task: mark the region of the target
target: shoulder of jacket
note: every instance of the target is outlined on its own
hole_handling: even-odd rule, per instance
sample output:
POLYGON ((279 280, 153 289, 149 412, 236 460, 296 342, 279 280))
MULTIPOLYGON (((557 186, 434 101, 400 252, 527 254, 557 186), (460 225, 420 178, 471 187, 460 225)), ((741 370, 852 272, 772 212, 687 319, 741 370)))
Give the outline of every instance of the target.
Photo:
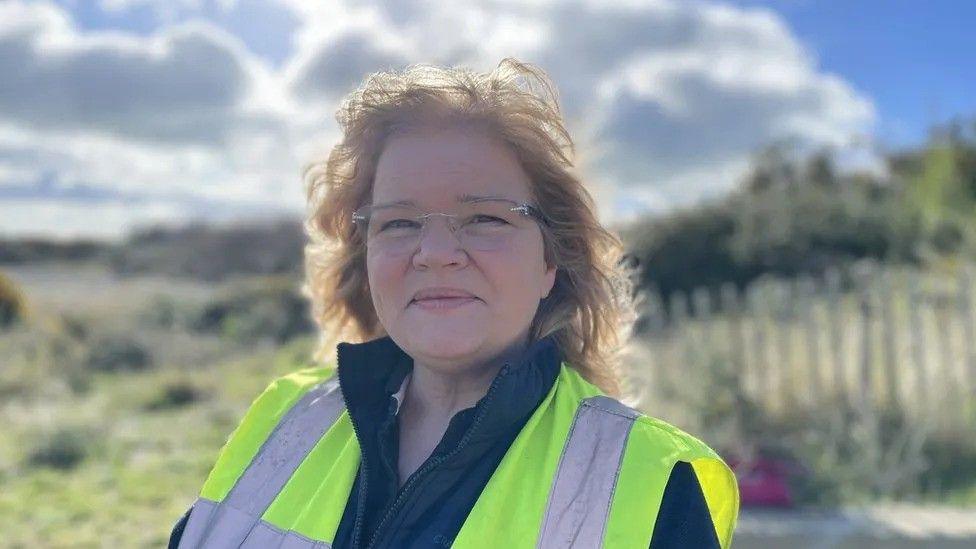
POLYGON ((335 367, 327 366, 303 368, 274 379, 253 401, 238 425, 230 435, 222 448, 201 492, 202 496, 213 501, 220 501, 228 492, 258 450, 261 444, 292 405, 300 399, 306 392, 334 375, 335 367))
POLYGON ((292 391, 305 392, 321 382, 330 378, 336 373, 336 369, 334 365, 329 364, 322 366, 313 366, 299 369, 277 378, 271 382, 267 390, 291 392, 292 391))
POLYGON ((335 368, 329 365, 298 369, 274 379, 252 402, 241 423, 276 423, 285 412, 306 393, 322 382, 329 379, 335 375, 335 368))
POLYGON ((269 400, 293 400, 299 397, 320 383, 334 376, 337 369, 332 365, 305 367, 274 379, 257 398, 258 401, 269 400))
MULTIPOLYGON (((735 475, 719 454, 699 438, 664 420, 646 414, 611 397, 601 395, 590 399, 590 405, 616 416, 624 417, 633 420, 623 460, 631 466, 630 471, 643 471, 643 473, 629 476, 627 482, 640 487, 649 486, 641 483, 655 477, 660 480, 652 485, 664 488, 676 462, 688 462, 692 467, 695 480, 699 483, 722 548, 729 549, 738 514, 739 502, 738 484, 735 475)), ((630 496, 639 499, 644 498, 646 494, 632 491, 630 496)), ((628 465, 623 465, 623 470, 628 470, 628 465)))
POLYGON ((637 417, 631 436, 641 436, 653 438, 655 443, 669 445, 682 452, 691 452, 700 457, 706 457, 719 458, 718 454, 707 444, 699 438, 668 422, 656 417, 642 413, 637 417))
POLYGON ((651 416, 612 397, 602 394, 585 399, 588 405, 612 414, 631 418, 634 422, 631 432, 630 437, 641 437, 658 448, 666 448, 677 454, 686 454, 690 452, 699 457, 718 457, 717 453, 700 439, 672 424, 656 417, 651 416))

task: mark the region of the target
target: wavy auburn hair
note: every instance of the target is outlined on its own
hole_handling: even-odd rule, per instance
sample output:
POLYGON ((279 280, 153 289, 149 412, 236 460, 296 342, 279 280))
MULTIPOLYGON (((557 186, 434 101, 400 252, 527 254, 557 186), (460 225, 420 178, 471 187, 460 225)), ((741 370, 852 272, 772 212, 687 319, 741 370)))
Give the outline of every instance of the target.
POLYGON ((612 396, 620 396, 619 353, 636 320, 632 272, 623 260, 623 246, 618 237, 600 225, 594 211, 594 202, 574 168, 575 146, 563 122, 555 88, 546 74, 536 66, 506 57, 491 73, 480 73, 464 68, 445 68, 424 64, 410 65, 403 70, 370 74, 359 88, 344 98, 335 116, 344 134, 325 159, 309 164, 303 171, 307 200, 304 294, 311 300, 313 317, 321 330, 315 360, 330 360, 336 341, 364 341, 386 335, 373 308, 366 271, 365 246, 354 229, 351 212, 370 201, 376 165, 387 140, 393 135, 430 127, 474 127, 511 147, 531 181, 531 192, 536 204, 551 223, 542 227, 546 264, 557 266, 554 288, 540 303, 530 329, 530 342, 552 334, 568 366, 612 396))

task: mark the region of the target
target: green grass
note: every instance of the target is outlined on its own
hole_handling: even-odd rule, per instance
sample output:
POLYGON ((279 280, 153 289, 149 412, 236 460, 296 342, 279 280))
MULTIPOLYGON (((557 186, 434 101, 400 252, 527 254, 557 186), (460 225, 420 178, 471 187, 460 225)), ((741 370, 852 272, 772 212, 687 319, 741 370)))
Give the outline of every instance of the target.
MULTIPOLYGON (((45 302, 33 305, 29 322, 0 333, 0 423, 0 543, 0 547, 164 547, 174 523, 194 500, 218 452, 254 398, 276 377, 303 366, 313 343, 310 337, 300 338, 281 348, 266 343, 248 347, 218 336, 175 331, 142 323, 143 312, 130 301, 123 309, 69 301, 53 305, 49 293, 45 302), (124 334, 152 354, 153 362, 141 370, 98 371, 85 361, 104 334, 124 334), (63 320, 64 311, 72 311, 68 321, 63 320), (87 334, 78 336, 79 322, 87 334)), ((128 297, 149 305, 160 284, 154 280, 153 293, 139 293, 138 283, 129 280, 126 290, 128 297)))
MULTIPOLYGON (((104 297, 112 294, 91 271, 80 282, 63 275, 19 281, 26 290, 30 321, 0 333, 0 533, 0 547, 159 547, 165 544, 174 523, 194 500, 222 445, 251 403, 274 378, 308 365, 314 337, 300 337, 281 347, 268 343, 248 346, 236 340, 211 333, 197 333, 153 321, 147 311, 161 294, 190 309, 206 302, 216 291, 168 285, 154 278, 142 287, 137 279, 124 281, 122 306, 104 297), (123 336, 153 357, 143 369, 94 370, 87 360, 92 347, 108 335, 123 336), (82 291, 92 285, 95 293, 82 291)), ((644 410, 717 444, 722 437, 707 430, 708 425, 718 426, 726 401, 716 391, 685 378, 682 388, 707 393, 706 405, 689 398, 662 399, 652 391, 643 398, 644 410)), ((641 387, 660 385, 660 368, 667 366, 659 348, 636 347, 627 362, 641 387)), ((976 506, 976 484, 961 484, 934 492, 922 501, 976 506)), ((945 446, 944 459, 968 459, 956 445, 945 446)))
POLYGON ((160 368, 150 372, 96 375, 88 392, 75 396, 68 391, 40 390, 42 394, 22 399, 6 399, 0 413, 0 420, 10 427, 0 432, 0 529, 4 534, 4 547, 60 547, 73 546, 158 547, 166 542, 172 525, 194 499, 219 450, 253 398, 274 378, 290 368, 277 357, 283 351, 266 348, 210 364, 200 364, 193 368, 160 368), (56 432, 75 433, 83 442, 84 456, 75 467, 64 469, 34 463, 28 458, 56 432), (175 380, 200 388, 206 397, 182 406, 151 407, 175 380))

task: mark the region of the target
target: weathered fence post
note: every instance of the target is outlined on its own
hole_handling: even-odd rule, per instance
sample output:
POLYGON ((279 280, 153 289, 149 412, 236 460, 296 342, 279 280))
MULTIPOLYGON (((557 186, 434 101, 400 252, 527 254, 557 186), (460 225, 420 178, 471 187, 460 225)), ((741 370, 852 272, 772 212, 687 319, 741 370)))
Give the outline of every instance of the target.
POLYGON ((753 326, 754 360, 755 366, 752 371, 752 378, 753 394, 757 401, 761 401, 763 406, 770 408, 770 396, 775 387, 771 384, 768 336, 768 308, 762 288, 759 284, 752 286, 747 295, 747 301, 753 326))
POLYGON ((780 404, 780 409, 785 410, 795 398, 796 391, 793 382, 792 368, 795 363, 793 340, 795 305, 795 296, 794 287, 790 282, 778 281, 775 286, 776 294, 775 304, 776 326, 777 362, 775 366, 777 399, 780 404))
POLYGON ((727 324, 727 332, 729 344, 729 355, 733 371, 740 386, 744 386, 744 376, 746 372, 745 341, 745 335, 742 322, 742 304, 736 286, 730 283, 722 285, 720 292, 722 306, 727 324))
POLYGON ((812 408, 816 408, 823 396, 823 380, 821 366, 821 362, 819 332, 814 301, 816 294, 816 286, 814 280, 807 275, 800 278, 798 286, 799 290, 804 337, 804 341, 806 349, 807 369, 802 378, 808 381, 808 390, 806 394, 806 404, 812 408))
POLYGON ((832 377, 831 385, 836 392, 838 397, 846 398, 847 390, 844 345, 844 323, 845 319, 843 315, 840 272, 831 267, 825 274, 825 279, 827 291, 827 322, 829 330, 830 346, 833 364, 831 370, 832 377))
POLYGON ((949 428, 958 409, 958 381, 954 379, 954 351, 952 343, 953 319, 946 302, 950 297, 944 290, 941 279, 939 282, 938 292, 931 301, 930 312, 935 329, 936 345, 934 346, 936 358, 934 365, 935 369, 935 380, 942 379, 944 393, 938 400, 939 405, 937 411, 940 425, 944 430, 949 428))
MULTIPOLYGON (((958 281, 959 295, 958 301, 963 325, 964 359, 963 379, 962 388, 965 402, 964 411, 966 417, 974 417, 976 402, 976 320, 973 309, 973 266, 967 262, 961 267, 958 281)), ((975 427, 971 425, 966 427, 975 427)))
POLYGON ((924 301, 920 295, 919 276, 917 272, 913 271, 907 274, 908 287, 909 331, 911 338, 911 352, 915 369, 914 384, 913 391, 919 411, 927 417, 931 418, 932 399, 929 393, 927 374, 927 356, 924 331, 925 325, 921 309, 924 305, 924 301))
POLYGON ((669 386, 676 389, 682 382, 677 379, 677 372, 694 372, 692 378, 697 378, 698 370, 694 362, 688 330, 689 320, 689 310, 687 296, 681 291, 674 291, 670 297, 670 325, 674 340, 672 345, 675 352, 671 355, 675 358, 669 366, 669 386))
POLYGON ((884 269, 880 272, 879 283, 879 315, 880 313, 883 340, 882 349, 883 364, 881 369, 885 378, 886 403, 893 409, 901 407, 901 385, 899 377, 902 371, 899 367, 899 354, 897 350, 896 331, 898 327, 894 317, 894 303, 896 296, 892 289, 892 278, 889 269, 884 269))
POLYGON ((709 362, 714 357, 716 343, 711 319, 712 315, 712 307, 709 292, 705 287, 700 287, 692 290, 691 297, 693 307, 695 323, 699 328, 695 347, 698 351, 700 356, 704 356, 705 362, 709 362))
POLYGON ((643 310, 645 317, 644 323, 648 342, 648 352, 646 358, 647 362, 643 367, 648 376, 649 380, 658 396, 662 394, 662 382, 660 378, 668 365, 665 346, 665 342, 671 339, 666 332, 666 320, 664 308, 656 288, 651 288, 644 295, 643 310))
POLYGON ((873 377, 872 367, 873 363, 873 343, 872 339, 873 325, 873 318, 872 287, 870 281, 872 271, 871 267, 864 267, 858 270, 858 291, 857 295, 859 304, 861 336, 861 351, 857 381, 859 386, 855 392, 856 398, 860 399, 868 411, 872 410, 874 402, 873 377))

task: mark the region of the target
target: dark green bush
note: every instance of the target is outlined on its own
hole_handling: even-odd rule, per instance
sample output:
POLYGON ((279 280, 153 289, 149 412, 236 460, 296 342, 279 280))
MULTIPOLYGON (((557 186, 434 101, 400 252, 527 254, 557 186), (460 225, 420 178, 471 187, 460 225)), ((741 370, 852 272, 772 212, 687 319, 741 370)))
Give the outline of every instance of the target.
POLYGON ((51 433, 44 434, 37 440, 27 456, 28 465, 34 467, 49 467, 62 470, 69 470, 78 466, 90 452, 91 440, 91 434, 79 429, 63 427, 51 433))
POLYGON ((839 395, 830 397, 814 410, 794 405, 780 412, 768 410, 748 394, 727 357, 715 356, 707 362, 707 374, 700 377, 702 383, 664 396, 685 404, 694 414, 695 429, 723 455, 740 457, 759 454, 791 465, 787 478, 797 502, 801 505, 826 506, 889 499, 917 499, 929 494, 940 500, 953 491, 976 485, 976 443, 965 433, 939 433, 918 416, 898 407, 885 406, 871 407, 866 402, 839 395))
POLYGON ((138 371, 147 369, 152 366, 152 358, 149 351, 140 343, 128 336, 122 335, 109 335, 100 337, 90 343, 85 363, 88 369, 106 372, 131 371, 138 371))
POLYGON ((303 253, 304 235, 301 223, 293 220, 283 220, 279 222, 258 224, 242 224, 230 227, 215 227, 202 224, 192 224, 179 228, 153 227, 136 232, 125 242, 114 249, 110 257, 110 264, 114 271, 121 274, 153 273, 215 281, 219 281, 236 274, 265 275, 300 272, 303 253))
POLYGON ((676 291, 731 282, 744 285, 759 274, 733 255, 732 243, 736 230, 736 220, 731 209, 720 205, 705 205, 695 210, 677 212, 663 218, 643 220, 623 230, 622 237, 632 256, 637 259, 640 272, 639 287, 657 290, 665 300, 676 291))
POLYGON ((89 320, 70 313, 63 313, 60 317, 61 325, 63 332, 74 340, 81 341, 85 340, 88 336, 90 332, 89 324, 89 320))
POLYGON ((940 500, 950 492, 976 486, 976 441, 972 436, 966 437, 954 437, 939 433, 926 440, 922 450, 927 466, 921 473, 918 480, 919 487, 924 493, 935 496, 940 500))
POLYGON ((297 283, 289 277, 277 278, 266 278, 237 285, 212 302, 203 307, 191 322, 191 328, 198 331, 216 333, 240 342, 271 341, 278 344, 286 342, 297 336, 314 332, 314 326, 309 317, 307 300, 297 290, 297 283))
POLYGON ((24 238, 0 238, 0 264, 35 264, 51 261, 76 262, 102 259, 111 245, 104 242, 88 239, 76 239, 68 241, 46 239, 34 237, 24 238))
POLYGON ((179 301, 173 297, 165 295, 155 295, 138 315, 140 323, 150 328, 172 329, 184 327, 193 313, 192 307, 179 301))
MULTIPOLYGON (((918 247, 924 236, 919 215, 906 208, 897 188, 868 176, 835 176, 828 157, 816 155, 805 164, 773 155, 763 159, 738 190, 718 200, 662 217, 642 220, 622 229, 621 235, 629 251, 640 265, 639 288, 659 293, 666 303, 673 292, 705 287, 715 290, 729 282, 741 288, 763 275, 794 277, 803 274, 820 275, 830 268, 843 269, 862 259, 869 258, 890 262, 919 262, 918 247)), ((947 233, 940 239, 947 240, 952 236, 947 233)))
POLYGON ((0 329, 8 327, 19 321, 23 320, 26 314, 26 302, 22 291, 15 285, 13 281, 0 271, 0 329))
POLYGON ((166 384, 158 395, 145 404, 145 409, 152 411, 184 407, 204 399, 206 396, 205 392, 188 381, 179 381, 166 384))

